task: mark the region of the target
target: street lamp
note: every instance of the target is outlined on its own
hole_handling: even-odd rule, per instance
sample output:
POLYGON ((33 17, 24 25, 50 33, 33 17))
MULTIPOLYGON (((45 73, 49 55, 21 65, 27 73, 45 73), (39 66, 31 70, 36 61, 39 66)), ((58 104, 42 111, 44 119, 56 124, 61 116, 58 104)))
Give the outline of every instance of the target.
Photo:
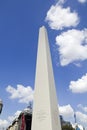
POLYGON ((3 103, 1 99, 0 98, 0 115, 2 111, 3 103))

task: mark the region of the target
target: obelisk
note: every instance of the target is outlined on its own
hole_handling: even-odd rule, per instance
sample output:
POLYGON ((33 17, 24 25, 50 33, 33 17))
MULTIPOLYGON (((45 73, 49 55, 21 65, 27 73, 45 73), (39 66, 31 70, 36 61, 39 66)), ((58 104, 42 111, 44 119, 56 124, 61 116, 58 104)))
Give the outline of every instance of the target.
POLYGON ((36 70, 35 83, 34 100, 33 110, 32 121, 32 130, 61 130, 61 128, 59 116, 58 105, 56 93, 54 79, 52 66, 51 59, 50 50, 48 40, 47 32, 45 27, 44 26, 40 28, 39 33, 38 49, 37 58, 36 70))

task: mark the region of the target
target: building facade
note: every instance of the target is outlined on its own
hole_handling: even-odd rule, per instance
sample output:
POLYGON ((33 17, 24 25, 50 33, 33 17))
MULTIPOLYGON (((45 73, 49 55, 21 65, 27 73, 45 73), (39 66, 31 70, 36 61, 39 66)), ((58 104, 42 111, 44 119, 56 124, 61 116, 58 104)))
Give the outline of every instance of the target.
POLYGON ((12 123, 7 129, 8 130, 31 130, 32 114, 32 110, 28 108, 25 109, 25 110, 20 113, 19 117, 15 119, 12 123))

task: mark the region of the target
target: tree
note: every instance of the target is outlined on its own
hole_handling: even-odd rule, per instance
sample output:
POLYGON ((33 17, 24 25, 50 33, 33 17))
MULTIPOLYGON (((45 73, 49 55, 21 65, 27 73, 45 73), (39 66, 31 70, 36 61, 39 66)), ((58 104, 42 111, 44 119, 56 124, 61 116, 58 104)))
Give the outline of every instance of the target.
POLYGON ((71 126, 73 125, 66 125, 68 124, 62 126, 62 130, 76 130, 71 126))

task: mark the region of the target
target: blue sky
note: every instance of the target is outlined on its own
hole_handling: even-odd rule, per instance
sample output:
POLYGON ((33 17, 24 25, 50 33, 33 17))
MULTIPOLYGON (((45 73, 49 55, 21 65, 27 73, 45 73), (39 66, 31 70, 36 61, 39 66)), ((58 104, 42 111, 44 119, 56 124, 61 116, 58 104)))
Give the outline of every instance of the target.
POLYGON ((71 121, 74 125, 74 110, 76 113, 77 119, 77 123, 87 128, 87 100, 86 102, 87 96, 87 17, 87 0, 58 0, 60 1, 54 0, 46 0, 42 1, 38 0, 37 1, 21 0, 4 0, 0 2, 0 97, 3 101, 4 107, 1 115, 0 116, 0 127, 6 127, 9 123, 11 123, 15 116, 17 116, 19 112, 28 106, 29 101, 33 100, 34 85, 35 75, 36 60, 38 40, 38 36, 39 28, 44 25, 47 29, 52 58, 53 67, 57 93, 59 108, 60 114, 62 114, 65 120, 71 121))

